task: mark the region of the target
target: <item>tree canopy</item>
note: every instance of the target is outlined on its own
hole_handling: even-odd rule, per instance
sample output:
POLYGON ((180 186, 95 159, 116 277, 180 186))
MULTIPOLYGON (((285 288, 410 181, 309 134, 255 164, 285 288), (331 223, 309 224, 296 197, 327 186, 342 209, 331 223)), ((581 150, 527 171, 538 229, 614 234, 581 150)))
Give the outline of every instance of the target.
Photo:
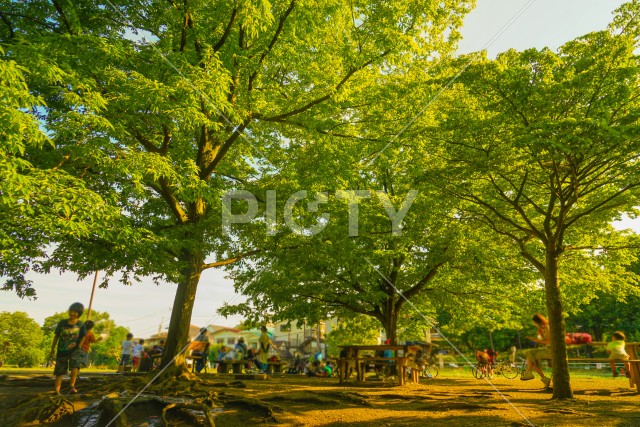
POLYGON ((597 290, 619 289, 637 283, 638 278, 623 267, 632 263, 637 255, 636 239, 608 225, 623 213, 635 215, 640 182, 637 164, 640 153, 640 118, 638 58, 633 51, 638 48, 636 34, 611 30, 587 34, 563 45, 557 52, 533 49, 522 52, 508 51, 495 58, 472 64, 461 77, 453 95, 440 102, 435 114, 437 125, 424 133, 439 143, 439 154, 447 159, 442 170, 424 179, 462 200, 459 216, 482 225, 496 234, 510 239, 522 255, 540 274, 544 281, 554 354, 554 397, 571 397, 565 351, 563 301, 578 289, 581 298, 592 299, 597 290))
MULTIPOLYGON (((124 282, 143 274, 178 283, 163 363, 168 363, 186 341, 193 303, 201 271, 243 258, 232 239, 220 235, 220 201, 224 192, 244 185, 265 174, 279 173, 285 140, 297 145, 298 135, 323 134, 354 107, 350 99, 378 85, 378 77, 385 73, 400 73, 407 64, 450 52, 459 36, 457 30, 473 2, 460 0, 404 2, 400 1, 335 2, 295 1, 186 1, 117 2, 105 4, 99 2, 55 0, 51 2, 11 2, 0 5, 2 44, 7 47, 5 57, 28 69, 27 84, 43 101, 36 114, 56 149, 34 152, 34 164, 45 171, 60 169, 100 196, 105 205, 120 212, 116 222, 121 233, 115 238, 100 234, 59 236, 49 258, 40 264, 44 270, 56 266, 86 274, 97 269, 106 271, 104 286, 109 276, 121 272, 124 282)), ((86 213, 71 205, 69 217, 86 213)))

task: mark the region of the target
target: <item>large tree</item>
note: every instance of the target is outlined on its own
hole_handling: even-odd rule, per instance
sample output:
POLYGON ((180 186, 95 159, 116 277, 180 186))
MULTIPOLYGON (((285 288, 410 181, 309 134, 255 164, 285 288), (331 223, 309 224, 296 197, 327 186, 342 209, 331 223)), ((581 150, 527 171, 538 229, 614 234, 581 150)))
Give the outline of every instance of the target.
POLYGON ((573 291, 592 297, 598 288, 607 289, 617 282, 633 283, 638 279, 611 267, 617 263, 630 263, 635 255, 626 249, 632 245, 625 234, 610 227, 609 223, 625 212, 635 215, 640 185, 638 162, 640 155, 640 68, 635 50, 638 46, 637 34, 628 26, 589 34, 567 43, 556 52, 548 50, 509 51, 498 56, 496 60, 484 60, 469 67, 448 99, 442 99, 437 112, 438 128, 425 133, 425 137, 440 143, 438 154, 447 159, 445 171, 424 178, 464 201, 460 216, 481 223, 497 235, 511 239, 522 255, 539 273, 543 280, 553 348, 553 393, 556 398, 572 398, 564 339, 565 327, 563 301, 573 291))
POLYGON ((478 232, 456 216, 458 200, 444 195, 439 189, 413 190, 425 168, 439 168, 436 158, 416 169, 403 147, 391 146, 373 165, 362 166, 361 159, 385 143, 384 137, 411 119, 404 114, 389 114, 394 105, 399 105, 408 88, 421 73, 413 69, 399 78, 385 77, 387 85, 375 96, 376 102, 354 112, 330 133, 315 138, 312 145, 301 134, 291 141, 300 144, 300 149, 288 155, 288 162, 279 175, 263 177, 259 185, 265 188, 278 188, 277 194, 259 193, 258 198, 268 201, 262 214, 250 224, 241 224, 231 227, 240 243, 261 241, 262 250, 229 267, 238 291, 247 296, 247 302, 222 308, 223 315, 240 313, 256 320, 267 312, 276 319, 317 321, 329 317, 349 318, 356 313, 375 318, 393 343, 398 339, 398 326, 405 327, 422 319, 421 325, 426 328, 437 307, 449 306, 461 318, 459 314, 462 300, 474 300, 464 304, 483 312, 492 308, 482 301, 482 297, 501 299, 503 314, 511 313, 508 302, 523 293, 517 290, 531 278, 530 271, 512 262, 515 257, 503 240, 478 232), (294 204, 289 197, 306 190, 302 198, 294 204), (408 314, 413 322, 403 322, 408 314))
MULTIPOLYGON (((220 235, 220 201, 222 194, 264 174, 276 174, 283 165, 269 163, 280 151, 296 148, 287 144, 288 134, 300 132, 299 122, 306 130, 323 133, 334 119, 349 115, 351 95, 376 84, 381 73, 400 72, 406 64, 449 52, 456 42, 462 18, 472 1, 452 0, 337 2, 313 1, 147 1, 143 5, 127 0, 108 2, 54 0, 50 2, 8 2, 0 6, 2 40, 10 57, 31 70, 28 80, 32 92, 40 94, 46 104, 36 112, 56 148, 33 158, 45 171, 55 167, 82 181, 111 205, 122 209, 122 217, 140 229, 144 238, 125 236, 126 244, 114 243, 98 235, 82 239, 60 238, 44 268, 55 266, 87 274, 98 267, 110 275, 124 271, 123 281, 141 273, 178 283, 163 363, 167 365, 186 343, 196 290, 202 271, 243 258, 233 239, 220 235)), ((183 357, 178 356, 175 365, 183 366, 183 357)))

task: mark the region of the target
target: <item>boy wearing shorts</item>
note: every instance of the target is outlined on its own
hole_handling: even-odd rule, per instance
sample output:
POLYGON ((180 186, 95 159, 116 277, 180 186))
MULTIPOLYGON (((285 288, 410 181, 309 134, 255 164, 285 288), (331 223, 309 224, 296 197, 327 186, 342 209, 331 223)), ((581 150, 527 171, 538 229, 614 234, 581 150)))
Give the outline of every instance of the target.
POLYGON ((71 305, 68 310, 69 318, 60 321, 56 328, 51 350, 51 357, 55 356, 56 363, 54 371, 55 378, 54 389, 56 394, 60 396, 60 390, 62 382, 62 377, 70 371, 70 394, 77 394, 75 383, 84 358, 80 349, 85 339, 86 333, 85 326, 79 319, 83 312, 84 308, 81 303, 76 302, 71 305))

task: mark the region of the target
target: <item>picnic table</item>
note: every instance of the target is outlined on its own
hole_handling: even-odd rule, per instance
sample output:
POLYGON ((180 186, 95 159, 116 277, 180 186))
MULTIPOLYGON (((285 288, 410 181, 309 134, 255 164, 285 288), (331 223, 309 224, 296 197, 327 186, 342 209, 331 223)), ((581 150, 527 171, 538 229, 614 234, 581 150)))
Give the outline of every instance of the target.
POLYGON ((356 345, 351 345, 339 346, 347 356, 339 358, 339 382, 341 383, 347 380, 350 373, 349 370, 355 368, 357 375, 357 380, 365 382, 366 378, 365 373, 365 365, 372 362, 380 364, 388 363, 391 366, 396 366, 398 373, 399 385, 404 385, 406 376, 406 369, 413 356, 410 356, 411 352, 411 347, 421 347, 425 358, 429 355, 431 348, 431 343, 422 343, 418 344, 406 344, 356 345), (391 350, 393 356, 389 358, 380 357, 374 355, 387 350, 391 350), (364 357, 361 352, 371 351, 375 352, 373 357, 364 357))

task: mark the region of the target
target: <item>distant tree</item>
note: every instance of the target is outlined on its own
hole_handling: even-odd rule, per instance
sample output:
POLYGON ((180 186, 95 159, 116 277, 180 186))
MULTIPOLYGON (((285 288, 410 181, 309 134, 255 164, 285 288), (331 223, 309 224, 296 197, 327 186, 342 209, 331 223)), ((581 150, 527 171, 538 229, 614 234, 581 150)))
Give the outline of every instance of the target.
POLYGON ((470 352, 479 349, 492 349, 503 354, 509 350, 512 345, 518 347, 518 330, 510 329, 503 329, 491 330, 484 327, 473 327, 473 328, 461 334, 459 338, 465 345, 465 346, 470 352))
POLYGON ((22 367, 32 367, 37 366, 44 362, 45 352, 41 349, 40 344, 43 338, 42 330, 36 321, 28 316, 26 312, 0 312, 0 360, 4 359, 4 364, 15 365, 22 367), (6 353, 2 355, 4 343, 10 343, 6 348, 6 353))
MULTIPOLYGON (((307 320, 310 324, 329 317, 346 318, 358 313, 375 318, 393 343, 398 340, 398 331, 419 328, 405 336, 423 336, 427 323, 421 313, 434 315, 439 304, 444 305, 472 306, 478 310, 451 310, 460 318, 483 312, 483 298, 500 298, 503 302, 500 317, 507 318, 524 292, 524 286, 535 278, 504 239, 498 239, 456 218, 457 200, 437 190, 412 191, 423 170, 433 167, 437 160, 416 168, 402 152, 403 148, 389 147, 384 160, 365 172, 353 167, 361 159, 364 143, 350 149, 341 138, 328 136, 314 141, 312 158, 315 168, 292 182, 288 177, 304 169, 310 161, 306 152, 292 154, 283 173, 264 179, 273 187, 289 189, 283 194, 292 194, 300 188, 329 189, 336 185, 336 172, 342 188, 369 188, 377 191, 359 191, 359 195, 339 190, 328 194, 318 214, 298 209, 291 214, 304 230, 316 228, 318 232, 294 232, 281 221, 274 231, 275 235, 262 237, 262 250, 229 267, 237 290, 249 297, 245 303, 223 306, 222 315, 241 314, 256 321, 265 312, 272 313, 276 320, 307 320), (388 211, 403 211, 402 220, 392 223, 388 211), (335 149, 341 147, 336 158, 320 154, 335 149), (358 196, 357 220, 353 210, 358 196), (467 302, 472 296, 476 301, 467 302)), ((238 245, 256 245, 268 219, 237 227, 238 245)), ((286 197, 278 199, 278 212, 285 211, 286 197)), ((377 140, 370 148, 380 145, 377 140)), ((495 310, 486 304, 486 310, 495 310)))
POLYGON ((91 347, 90 359, 94 366, 106 366, 110 368, 115 368, 121 355, 121 343, 125 340, 126 336, 129 331, 127 328, 120 326, 115 326, 109 331, 109 335, 105 339, 94 344, 91 347))
POLYGON ((625 332, 628 341, 640 341, 640 295, 619 295, 606 292, 598 292, 595 298, 577 309, 569 315, 566 322, 568 331, 583 331, 591 333, 596 341, 603 341, 605 333, 609 338, 612 332, 619 330, 625 332))

